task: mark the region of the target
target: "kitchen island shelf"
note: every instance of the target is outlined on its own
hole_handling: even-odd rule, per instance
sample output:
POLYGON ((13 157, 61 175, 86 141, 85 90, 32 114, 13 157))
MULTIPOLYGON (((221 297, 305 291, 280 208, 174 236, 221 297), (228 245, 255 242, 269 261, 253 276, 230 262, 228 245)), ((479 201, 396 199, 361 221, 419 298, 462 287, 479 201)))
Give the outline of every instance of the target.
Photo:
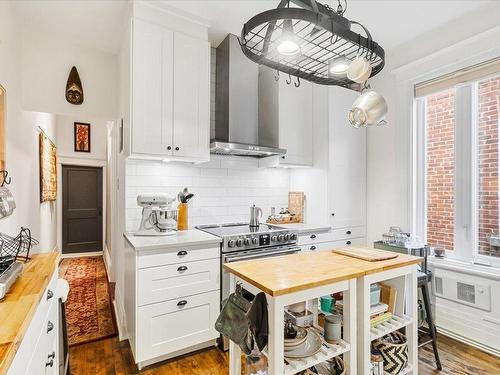
POLYGON ((383 323, 377 325, 371 329, 371 341, 375 340, 385 335, 400 329, 407 326, 412 323, 413 323, 413 319, 409 316, 405 316, 401 317, 394 315, 391 319, 383 323))
MULTIPOLYGON (((292 375, 307 369, 318 364, 338 356, 351 350, 351 346, 348 342, 341 340, 335 344, 330 344, 325 341, 322 336, 322 346, 320 351, 316 354, 312 356, 304 358, 299 359, 289 358, 285 356, 285 364, 284 375, 292 375)), ((316 332, 319 333, 317 329, 316 332)))

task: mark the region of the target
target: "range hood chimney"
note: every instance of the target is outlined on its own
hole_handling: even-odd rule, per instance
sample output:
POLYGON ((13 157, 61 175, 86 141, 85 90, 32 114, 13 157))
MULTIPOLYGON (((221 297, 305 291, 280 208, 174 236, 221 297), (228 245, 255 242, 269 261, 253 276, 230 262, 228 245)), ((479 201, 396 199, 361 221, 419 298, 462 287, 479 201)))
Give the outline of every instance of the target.
POLYGON ((275 140, 259 138, 259 119, 258 92, 259 66, 247 58, 243 53, 235 35, 230 34, 221 42, 216 51, 216 93, 215 136, 210 145, 211 153, 218 154, 241 156, 250 156, 260 158, 275 155, 281 155, 286 153, 286 149, 281 149, 275 140))

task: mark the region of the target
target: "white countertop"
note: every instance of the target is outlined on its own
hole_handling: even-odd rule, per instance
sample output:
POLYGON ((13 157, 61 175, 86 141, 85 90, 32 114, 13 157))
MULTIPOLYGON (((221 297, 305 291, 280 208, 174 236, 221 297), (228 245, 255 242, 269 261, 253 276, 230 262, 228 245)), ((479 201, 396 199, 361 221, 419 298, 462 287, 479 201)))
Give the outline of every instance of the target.
POLYGON ((147 250, 166 249, 189 245, 217 245, 221 243, 222 239, 197 229, 190 229, 183 231, 178 231, 176 234, 167 236, 136 236, 132 233, 125 233, 124 236, 130 244, 136 251, 141 250, 147 250))
POLYGON ((317 224, 297 223, 293 223, 289 224, 273 224, 287 229, 295 230, 298 231, 299 235, 314 232, 326 232, 330 230, 332 228, 328 225, 317 224))

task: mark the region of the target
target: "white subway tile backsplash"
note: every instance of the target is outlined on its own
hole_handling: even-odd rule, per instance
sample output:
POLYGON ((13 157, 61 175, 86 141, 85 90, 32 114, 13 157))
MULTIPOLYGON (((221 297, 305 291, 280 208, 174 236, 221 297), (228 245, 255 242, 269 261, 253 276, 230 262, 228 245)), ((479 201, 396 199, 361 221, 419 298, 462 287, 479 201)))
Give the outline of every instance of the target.
POLYGON ((264 216, 269 215, 271 207, 275 207, 279 210, 287 205, 290 182, 288 170, 258 168, 257 160, 249 158, 240 158, 212 155, 209 162, 194 165, 179 163, 164 163, 152 161, 128 161, 126 167, 126 184, 127 230, 132 231, 139 227, 141 210, 137 205, 136 200, 138 194, 159 192, 168 194, 174 197, 186 185, 195 196, 191 202, 188 215, 190 226, 206 224, 234 222, 244 222, 248 220, 249 214, 249 206, 254 204, 263 208, 264 216))

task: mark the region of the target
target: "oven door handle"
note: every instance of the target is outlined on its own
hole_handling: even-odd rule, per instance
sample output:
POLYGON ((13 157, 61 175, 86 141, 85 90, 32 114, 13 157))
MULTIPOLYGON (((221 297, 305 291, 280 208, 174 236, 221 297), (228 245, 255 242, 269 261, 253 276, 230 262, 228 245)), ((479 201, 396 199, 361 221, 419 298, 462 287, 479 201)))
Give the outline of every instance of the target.
POLYGON ((245 256, 225 256, 224 259, 224 263, 229 263, 238 261, 242 261, 252 259, 269 257, 274 256, 285 255, 292 254, 300 252, 300 247, 292 247, 294 248, 289 248, 283 251, 269 252, 261 254, 256 254, 245 256))

